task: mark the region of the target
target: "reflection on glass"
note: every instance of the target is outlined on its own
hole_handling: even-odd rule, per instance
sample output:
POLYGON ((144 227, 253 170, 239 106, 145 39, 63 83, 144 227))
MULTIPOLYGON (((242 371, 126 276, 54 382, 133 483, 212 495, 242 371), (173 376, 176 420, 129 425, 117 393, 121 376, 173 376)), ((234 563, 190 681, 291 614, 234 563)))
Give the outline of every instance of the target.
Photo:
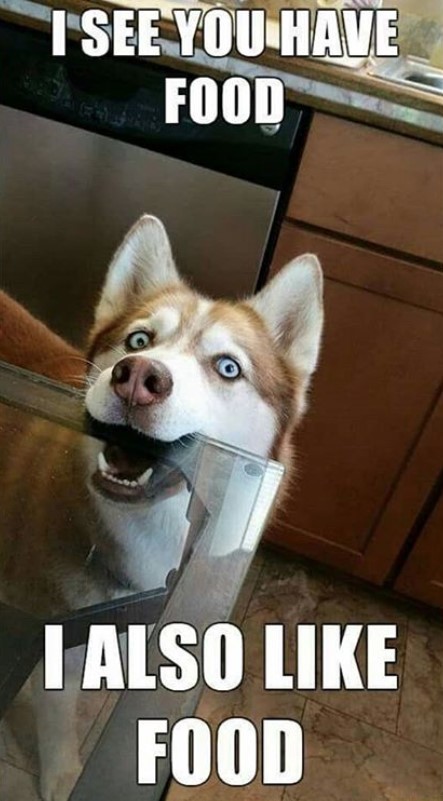
POLYGON ((2 510, 0 548, 0 576, 3 601, 43 618, 138 592, 170 587, 181 562, 189 526, 187 512, 191 495, 189 483, 177 464, 168 462, 167 450, 162 458, 113 443, 96 440, 45 421, 29 417, 26 413, 4 407, 1 414, 1 435, 0 471, 2 486, 2 510))
MULTIPOLYGON (((26 797, 21 782, 27 771, 40 773, 38 792, 34 779, 30 800, 67 801, 85 763, 103 742, 101 734, 118 697, 104 690, 79 694, 85 646, 90 623, 114 623, 122 633, 128 623, 144 623, 150 631, 162 615, 188 619, 200 634, 208 624, 229 615, 272 504, 282 473, 280 466, 203 438, 193 438, 165 446, 120 428, 94 428, 85 424, 81 394, 0 364, 0 489, 2 509, 0 520, 0 714, 6 713, 0 732, 6 743, 12 743, 11 760, 24 766, 24 771, 8 779, 13 799, 26 797), (64 621, 65 685, 63 692, 44 692, 41 656, 41 624, 53 620, 64 621), (13 700, 28 677, 24 690, 13 700)), ((0 783, 6 787, 3 764, 0 758, 0 783)), ((120 634, 121 650, 125 651, 125 634, 120 634)))

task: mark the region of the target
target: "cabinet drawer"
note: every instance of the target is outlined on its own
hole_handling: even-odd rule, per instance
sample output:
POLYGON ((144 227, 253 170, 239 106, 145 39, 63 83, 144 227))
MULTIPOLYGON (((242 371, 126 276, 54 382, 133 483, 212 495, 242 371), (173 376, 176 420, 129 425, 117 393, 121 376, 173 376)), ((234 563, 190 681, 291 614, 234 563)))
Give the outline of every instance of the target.
POLYGON ((331 116, 315 115, 288 212, 290 218, 413 255, 438 262, 443 262, 443 148, 331 116))

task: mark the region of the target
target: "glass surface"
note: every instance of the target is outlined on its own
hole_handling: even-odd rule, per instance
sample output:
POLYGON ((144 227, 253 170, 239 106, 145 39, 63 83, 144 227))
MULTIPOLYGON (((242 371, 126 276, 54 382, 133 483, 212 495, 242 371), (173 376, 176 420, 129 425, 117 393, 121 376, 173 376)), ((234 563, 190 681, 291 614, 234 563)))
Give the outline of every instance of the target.
MULTIPOLYGON (((65 645, 81 655, 90 623, 115 623, 122 632, 128 623, 191 622, 200 633, 212 622, 228 619, 264 526, 283 472, 281 466, 198 436, 165 446, 119 428, 97 429, 84 414, 82 393, 4 365, 0 367, 0 489, 2 512, 0 523, 0 710, 5 711, 42 654, 42 622, 64 620, 65 645)), ((81 757, 89 763, 72 799, 121 798, 157 798, 168 777, 166 769, 155 788, 137 787, 133 767, 135 756, 134 703, 140 715, 174 719, 194 711, 200 687, 191 693, 141 692, 124 693, 91 758, 91 742, 96 742, 108 715, 94 716, 94 702, 81 699, 90 734, 81 757), (129 752, 126 759, 112 759, 126 726, 129 752)), ((160 659, 155 636, 150 636, 151 664, 160 659)), ((109 715, 116 700, 114 695, 106 706, 109 715)))

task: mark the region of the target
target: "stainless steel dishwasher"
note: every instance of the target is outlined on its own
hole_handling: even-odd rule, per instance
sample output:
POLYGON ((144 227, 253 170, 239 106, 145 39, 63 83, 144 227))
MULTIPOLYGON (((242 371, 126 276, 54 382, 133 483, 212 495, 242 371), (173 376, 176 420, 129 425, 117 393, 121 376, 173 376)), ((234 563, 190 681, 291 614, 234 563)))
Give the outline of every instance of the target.
POLYGON ((109 259, 128 228, 143 211, 159 216, 167 227, 179 267, 199 290, 219 296, 237 296, 252 292, 263 279, 271 257, 279 215, 299 161, 309 121, 309 112, 289 105, 283 124, 266 131, 252 121, 240 127, 218 122, 208 126, 196 126, 184 112, 179 125, 164 125, 164 78, 169 72, 146 62, 110 58, 88 59, 73 42, 65 59, 51 57, 48 36, 4 23, 0 25, 0 264, 0 285, 68 340, 81 345, 92 318, 92 312, 109 259))

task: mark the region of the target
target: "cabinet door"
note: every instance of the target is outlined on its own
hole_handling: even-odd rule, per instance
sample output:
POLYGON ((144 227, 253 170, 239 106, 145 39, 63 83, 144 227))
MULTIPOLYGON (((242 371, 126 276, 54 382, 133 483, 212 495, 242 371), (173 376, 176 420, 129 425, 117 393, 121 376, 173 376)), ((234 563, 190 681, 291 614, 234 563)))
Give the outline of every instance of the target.
POLYGON ((423 528, 395 585, 395 589, 412 597, 443 608, 443 496, 440 497, 434 509, 423 528))
POLYGON ((310 410, 295 438, 298 457, 298 477, 281 516, 268 536, 275 543, 380 583, 385 579, 439 472, 443 421, 433 416, 443 377, 443 274, 305 231, 286 223, 283 227, 274 262, 274 272, 297 254, 308 251, 319 254, 325 273, 325 335, 321 362, 313 383, 310 410))
POLYGON ((357 123, 318 113, 314 118, 288 211, 290 218, 425 259, 441 262, 442 257, 443 230, 442 201, 443 171, 443 148, 357 123))

